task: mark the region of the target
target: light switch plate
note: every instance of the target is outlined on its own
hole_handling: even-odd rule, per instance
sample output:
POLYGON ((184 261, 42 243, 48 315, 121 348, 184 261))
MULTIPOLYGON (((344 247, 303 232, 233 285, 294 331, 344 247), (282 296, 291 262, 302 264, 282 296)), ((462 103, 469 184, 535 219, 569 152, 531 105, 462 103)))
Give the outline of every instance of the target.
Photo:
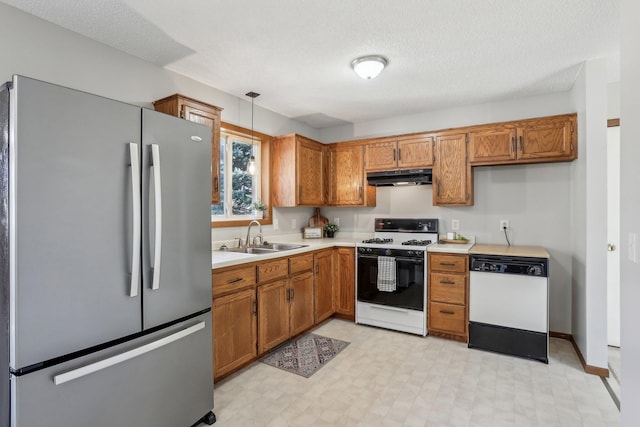
POLYGON ((637 235, 635 232, 631 232, 628 236, 628 257, 630 261, 634 263, 638 263, 637 254, 637 235))
POLYGON ((457 219, 452 219, 451 222, 451 227, 452 231, 458 231, 459 229, 459 220, 457 219))

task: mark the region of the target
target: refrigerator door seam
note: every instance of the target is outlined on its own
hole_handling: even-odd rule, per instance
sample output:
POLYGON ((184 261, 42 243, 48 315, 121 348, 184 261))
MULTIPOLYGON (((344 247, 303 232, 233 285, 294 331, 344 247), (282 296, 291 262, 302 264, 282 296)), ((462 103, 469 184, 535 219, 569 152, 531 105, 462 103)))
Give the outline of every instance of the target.
POLYGON ((205 322, 199 322, 199 323, 163 338, 145 345, 91 364, 54 376, 53 380, 55 385, 60 385, 65 383, 88 375, 145 354, 176 341, 177 341, 202 329, 205 327, 205 322))

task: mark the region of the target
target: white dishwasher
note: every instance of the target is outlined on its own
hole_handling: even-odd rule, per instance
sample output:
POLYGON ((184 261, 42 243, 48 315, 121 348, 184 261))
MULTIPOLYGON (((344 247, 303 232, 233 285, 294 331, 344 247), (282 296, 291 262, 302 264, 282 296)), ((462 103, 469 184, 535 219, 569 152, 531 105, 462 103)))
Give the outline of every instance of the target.
POLYGON ((505 255, 485 254, 471 254, 470 260, 469 305, 469 338, 468 347, 492 351, 537 360, 548 363, 548 259, 505 255))

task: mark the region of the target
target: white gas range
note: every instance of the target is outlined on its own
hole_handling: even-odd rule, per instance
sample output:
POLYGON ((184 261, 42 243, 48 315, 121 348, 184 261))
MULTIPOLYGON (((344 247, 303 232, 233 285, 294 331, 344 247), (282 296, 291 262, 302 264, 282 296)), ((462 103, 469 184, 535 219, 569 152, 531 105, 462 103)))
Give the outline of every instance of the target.
POLYGON ((426 322, 427 258, 427 246, 432 243, 436 243, 438 239, 438 219, 410 218, 376 218, 374 239, 366 240, 356 245, 357 268, 356 273, 356 323, 381 327, 425 336, 427 333, 426 322))

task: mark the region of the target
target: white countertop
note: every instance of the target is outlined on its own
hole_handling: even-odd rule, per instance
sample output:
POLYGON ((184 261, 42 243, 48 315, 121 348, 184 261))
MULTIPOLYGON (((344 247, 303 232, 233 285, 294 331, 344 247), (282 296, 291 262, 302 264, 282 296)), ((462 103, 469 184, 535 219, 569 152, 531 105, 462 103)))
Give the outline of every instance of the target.
POLYGON ((301 248, 276 252, 265 254, 250 254, 230 252, 216 250, 212 251, 212 267, 213 269, 231 266, 246 263, 291 256, 321 249, 336 247, 355 247, 355 244, 363 240, 361 236, 356 237, 348 235, 344 237, 337 236, 336 238, 313 239, 291 238, 281 238, 265 239, 269 242, 276 243, 293 243, 307 245, 301 248))
POLYGON ((474 242, 468 241, 470 242, 462 244, 444 243, 438 243, 432 244, 427 247, 427 252, 442 252, 453 253, 468 254, 470 250, 474 245, 474 242))
POLYGON ((477 244, 468 252, 472 254, 497 255, 527 257, 544 258, 550 258, 550 255, 545 248, 537 246, 513 246, 501 245, 477 244))
POLYGON ((427 252, 444 252, 451 253, 468 254, 470 250, 475 244, 475 236, 467 236, 468 242, 466 243, 439 243, 432 244, 427 247, 427 252))

